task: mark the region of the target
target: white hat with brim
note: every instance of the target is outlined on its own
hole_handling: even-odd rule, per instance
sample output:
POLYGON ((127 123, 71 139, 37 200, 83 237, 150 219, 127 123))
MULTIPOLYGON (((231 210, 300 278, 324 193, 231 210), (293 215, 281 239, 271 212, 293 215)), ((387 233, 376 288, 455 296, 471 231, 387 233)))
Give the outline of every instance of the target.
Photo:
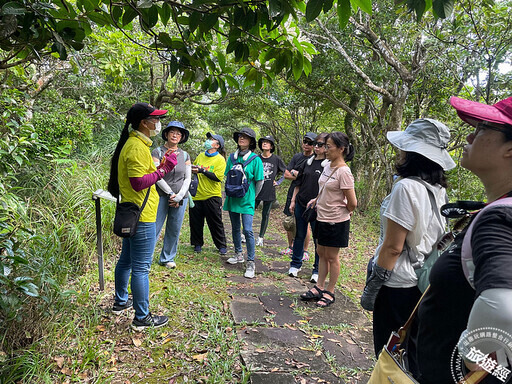
POLYGON ((387 138, 392 145, 401 150, 407 152, 412 152, 417 153, 440 165, 444 171, 452 170, 456 165, 446 149, 450 138, 450 133, 448 127, 442 123, 436 120, 425 118, 415 120, 403 131, 392 131, 387 133, 387 138))

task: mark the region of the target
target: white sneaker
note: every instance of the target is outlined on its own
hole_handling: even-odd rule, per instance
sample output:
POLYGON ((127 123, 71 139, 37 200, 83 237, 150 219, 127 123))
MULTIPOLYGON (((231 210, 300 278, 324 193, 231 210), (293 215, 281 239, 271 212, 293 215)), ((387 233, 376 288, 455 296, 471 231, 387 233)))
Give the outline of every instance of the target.
POLYGON ((313 273, 311 276, 310 281, 312 283, 317 283, 318 281, 318 275, 317 273, 313 273))
POLYGON ((241 237, 241 241, 242 243, 246 243, 246 239, 244 234, 242 232, 241 237))
POLYGON ((257 241, 256 242, 256 246, 263 246, 263 239, 262 237, 258 237, 257 241))
POLYGON ((246 270, 244 276, 246 278, 252 279, 255 275, 255 262, 253 261, 248 261, 246 266, 246 270))
POLYGON ((169 262, 165 264, 165 267, 171 269, 177 268, 176 267, 176 263, 174 262, 169 262))
POLYGON ((236 254, 232 257, 228 259, 227 258, 227 263, 231 264, 244 263, 244 257, 243 253, 234 253, 236 254))
POLYGON ((290 267, 289 272, 288 270, 288 275, 291 277, 298 277, 298 272, 302 269, 300 268, 290 267))

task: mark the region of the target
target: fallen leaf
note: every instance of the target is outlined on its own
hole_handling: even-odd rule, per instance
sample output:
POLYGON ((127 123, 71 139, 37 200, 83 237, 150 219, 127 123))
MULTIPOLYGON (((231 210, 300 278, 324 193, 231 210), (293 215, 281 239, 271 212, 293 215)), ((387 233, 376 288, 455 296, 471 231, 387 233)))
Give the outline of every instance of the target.
POLYGON ((106 330, 106 329, 105 325, 98 325, 97 327, 96 325, 96 330, 100 332, 105 332, 106 330))
POLYGON ((54 361, 55 361, 59 369, 62 369, 63 368, 64 358, 65 357, 59 356, 58 357, 54 357, 54 361))
POLYGON ((340 341, 335 339, 327 339, 327 340, 332 342, 335 343, 340 343, 340 341))
POLYGON ((317 357, 321 355, 322 353, 323 352, 319 350, 315 353, 315 357, 316 355, 317 357))
POLYGON ((323 338, 324 336, 316 334, 313 334, 309 337, 313 339, 323 338))
POLYGON ((67 376, 71 376, 73 373, 69 368, 65 367, 63 368, 62 368, 60 372, 67 376))
POLYGON ((263 349, 259 348, 255 350, 256 352, 260 353, 264 353, 267 352, 263 349))
POLYGON ((169 337, 167 338, 166 339, 162 341, 162 345, 163 345, 171 341, 173 339, 169 337))
POLYGON ((198 354, 193 356, 193 359, 201 363, 207 358, 207 354, 209 353, 201 353, 203 354, 198 354))
POLYGON ((140 347, 142 343, 142 340, 137 338, 132 338, 132 340, 133 344, 137 347, 140 347))
POLYGON ((346 339, 346 342, 352 345, 353 345, 357 344, 352 340, 350 339, 346 339))

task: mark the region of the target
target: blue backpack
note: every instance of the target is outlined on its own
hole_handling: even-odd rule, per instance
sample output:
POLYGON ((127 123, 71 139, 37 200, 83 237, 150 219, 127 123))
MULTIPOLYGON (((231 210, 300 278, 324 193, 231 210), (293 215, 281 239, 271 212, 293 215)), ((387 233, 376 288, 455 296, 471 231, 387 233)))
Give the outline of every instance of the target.
POLYGON ((244 170, 247 165, 253 160, 259 156, 255 154, 243 163, 236 163, 236 159, 234 157, 234 153, 230 155, 231 162, 233 165, 226 175, 225 184, 225 188, 226 196, 230 197, 239 198, 244 197, 247 192, 249 188, 249 184, 244 170))

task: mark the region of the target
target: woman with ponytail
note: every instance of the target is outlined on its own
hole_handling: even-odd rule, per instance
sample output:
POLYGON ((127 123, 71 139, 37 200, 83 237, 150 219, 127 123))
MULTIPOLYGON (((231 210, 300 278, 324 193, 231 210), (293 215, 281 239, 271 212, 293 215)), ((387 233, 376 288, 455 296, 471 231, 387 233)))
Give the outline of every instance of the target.
POLYGON ((112 310, 116 315, 134 306, 135 316, 131 326, 136 330, 141 330, 151 326, 157 327, 165 325, 169 320, 166 316, 152 315, 149 310, 149 272, 154 252, 156 235, 156 218, 159 196, 153 185, 162 178, 176 166, 177 162, 176 153, 166 153, 157 169, 154 163, 149 148, 152 144, 150 137, 155 136, 160 132, 161 127, 160 118, 166 114, 167 110, 159 110, 146 103, 136 103, 128 111, 124 128, 112 158, 108 190, 115 197, 124 202, 132 202, 142 207, 149 188, 149 196, 140 216, 136 234, 128 238, 123 238, 122 250, 115 269, 115 300, 112 310), (128 296, 128 283, 131 275, 132 301, 128 296), (132 130, 128 130, 131 124, 132 130))
POLYGON ((317 251, 319 256, 318 275, 318 284, 300 296, 302 300, 317 300, 317 307, 326 308, 335 302, 334 290, 340 271, 339 250, 348 246, 350 223, 350 218, 357 205, 357 201, 354 186, 354 179, 350 169, 346 163, 354 158, 354 148, 349 142, 348 136, 342 132, 333 132, 328 135, 325 141, 325 155, 328 160, 318 181, 320 191, 317 198, 310 200, 307 207, 316 206, 317 214, 317 219, 314 231, 314 237, 317 242, 317 251), (329 282, 326 288, 327 275, 329 275, 329 282))

